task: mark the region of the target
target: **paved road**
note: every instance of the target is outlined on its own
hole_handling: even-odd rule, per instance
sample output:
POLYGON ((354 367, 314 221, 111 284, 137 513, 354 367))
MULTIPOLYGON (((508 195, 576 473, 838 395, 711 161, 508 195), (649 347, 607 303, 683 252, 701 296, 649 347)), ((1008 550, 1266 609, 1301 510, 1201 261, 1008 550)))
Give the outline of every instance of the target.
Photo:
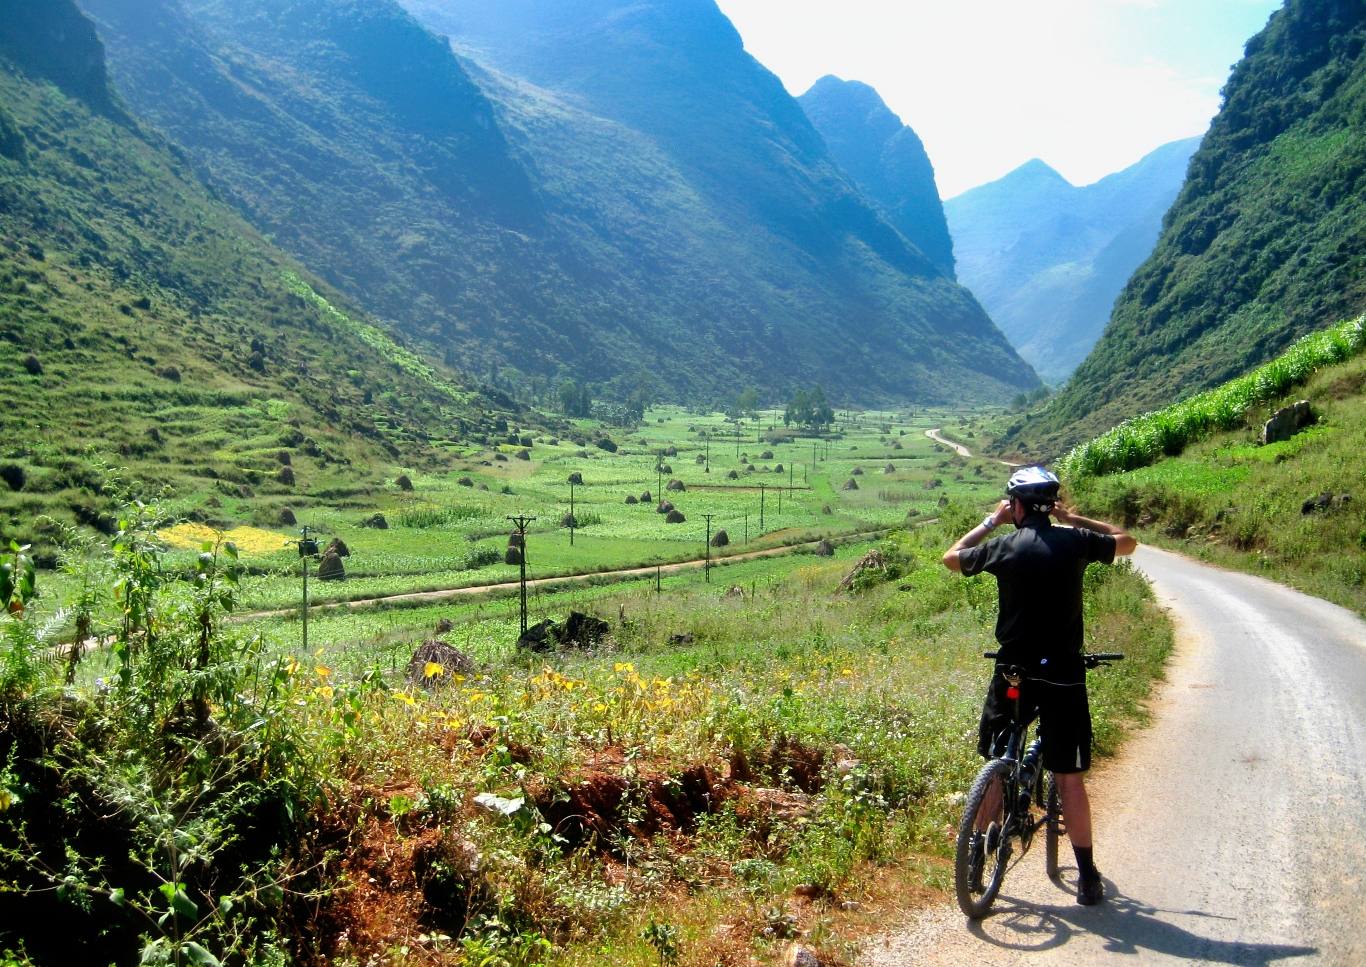
POLYGON ((1073 902, 1074 870, 1066 869, 1061 887, 1044 877, 1041 852, 1035 849, 1009 874, 993 915, 973 926, 953 907, 928 910, 912 923, 867 945, 860 967, 931 964, 1110 964, 1365 965, 1366 952, 1366 624, 1348 611, 1258 578, 1219 570, 1164 551, 1142 547, 1135 559, 1178 622, 1178 649, 1153 704, 1154 723, 1130 742, 1122 755, 1094 778, 1097 855, 1111 898, 1106 906, 1084 909, 1073 902))

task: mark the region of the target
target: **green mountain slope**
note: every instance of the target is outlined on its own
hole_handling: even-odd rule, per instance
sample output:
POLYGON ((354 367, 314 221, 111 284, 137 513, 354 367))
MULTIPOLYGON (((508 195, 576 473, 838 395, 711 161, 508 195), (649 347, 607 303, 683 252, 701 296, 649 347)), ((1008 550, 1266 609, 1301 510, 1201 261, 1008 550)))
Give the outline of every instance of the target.
POLYGON ((0 381, 6 397, 0 448, 0 536, 30 539, 44 535, 41 513, 107 528, 98 464, 121 466, 149 485, 167 485, 207 514, 277 524, 280 508, 373 485, 393 463, 423 460, 433 444, 427 433, 491 432, 497 419, 437 364, 427 362, 305 281, 297 265, 267 244, 229 208, 212 198, 175 151, 131 121, 105 85, 102 52, 93 30, 68 0, 54 0, 0 25, 0 338, 0 381))
POLYGON ((1037 158, 998 180, 952 198, 944 204, 957 255, 960 280, 971 289, 1020 352, 1048 381, 1063 381, 1091 350, 1103 329, 1115 299, 1135 269, 1153 250, 1164 214, 1178 192, 1199 139, 1189 139, 1162 146, 1128 168, 1086 187, 1075 187, 1037 158))
POLYGON ((1122 292, 1104 336, 1067 386, 1039 417, 1032 418, 1012 436, 1015 445, 1047 453, 1103 430, 1125 418, 1221 382, 1277 354, 1297 336, 1358 312, 1366 305, 1366 52, 1366 5, 1359 0, 1290 0, 1250 42, 1224 90, 1224 105, 1191 163, 1188 178, 1166 219, 1157 247, 1122 292))
MULTIPOLYGON (((492 365, 513 364, 539 394, 564 372, 616 384, 654 383, 669 395, 726 400, 749 381, 776 397, 794 384, 819 382, 840 399, 956 399, 965 383, 992 399, 1038 384, 968 293, 945 278, 865 201, 831 161, 821 139, 776 79, 752 60, 713 2, 680 4, 479 5, 474 14, 519 21, 513 37, 530 52, 531 71, 475 72, 541 207, 515 232, 497 215, 429 200, 419 184, 395 187, 385 206, 356 223, 318 205, 312 235, 340 239, 381 235, 396 253, 414 221, 434 227, 422 235, 432 270, 415 286, 392 284, 422 315, 395 305, 382 310, 410 330, 424 324, 479 372, 492 365)), ((348 78, 266 54, 267 44, 214 3, 185 4, 223 71, 244 60, 256 71, 252 93, 307 130, 307 142, 332 141, 357 100, 348 78), (328 104, 340 105, 336 126, 309 121, 328 104), (281 91, 314 96, 308 111, 285 104, 281 91)), ((104 0, 90 1, 102 14, 122 85, 208 168, 218 155, 284 151, 299 134, 287 129, 240 146, 211 144, 197 115, 175 106, 175 86, 155 83, 164 56, 133 22, 120 29, 104 0)), ((459 6, 413 5, 433 29, 452 30, 445 16, 464 17, 459 6)), ((344 139, 346 152, 359 159, 371 151, 360 127, 344 139)), ((380 176, 402 166, 377 157, 368 167, 380 176)), ((299 252, 341 286, 318 252, 299 252)), ((282 22, 274 24, 291 48, 305 44, 282 22)), ((177 85, 195 87, 199 71, 176 72, 177 85)), ((347 5, 333 1, 314 5, 348 17, 347 5)))
POLYGON ((951 279, 954 275, 954 253, 931 162, 918 135, 887 107, 875 89, 868 85, 827 75, 819 80, 797 100, 830 149, 832 157, 866 195, 880 206, 894 227, 926 255, 938 270, 951 279))

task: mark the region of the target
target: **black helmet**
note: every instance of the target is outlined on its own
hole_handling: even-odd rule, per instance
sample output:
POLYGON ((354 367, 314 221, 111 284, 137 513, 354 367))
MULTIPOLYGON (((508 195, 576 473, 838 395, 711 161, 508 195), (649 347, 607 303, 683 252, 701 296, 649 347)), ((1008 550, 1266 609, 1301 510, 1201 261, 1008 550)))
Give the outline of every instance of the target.
POLYGON ((1020 500, 1032 511, 1047 513, 1058 500, 1060 485, 1058 477, 1042 466, 1019 467, 1011 476, 1006 487, 1006 496, 1020 500))

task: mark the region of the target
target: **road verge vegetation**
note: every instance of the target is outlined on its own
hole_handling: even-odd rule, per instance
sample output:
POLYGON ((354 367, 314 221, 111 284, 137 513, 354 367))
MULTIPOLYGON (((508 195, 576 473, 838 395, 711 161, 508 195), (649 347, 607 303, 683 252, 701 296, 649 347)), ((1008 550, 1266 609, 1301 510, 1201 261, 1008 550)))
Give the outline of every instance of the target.
MULTIPOLYGON (((991 580, 953 576, 937 564, 943 548, 981 512, 967 503, 942 507, 941 522, 836 553, 730 565, 719 584, 681 583, 665 596, 646 586, 599 589, 591 607, 611 631, 597 647, 544 653, 472 649, 468 664, 393 670, 385 661, 339 667, 323 653, 291 651, 249 625, 231 625, 241 576, 236 549, 223 540, 203 546, 189 581, 161 566, 156 504, 126 507, 112 542, 72 538, 62 558, 79 627, 110 606, 121 615, 117 644, 77 667, 49 637, 58 622, 20 548, 8 553, 0 648, 0 947, 17 963, 128 963, 707 964, 776 960, 797 935, 833 963, 848 957, 891 880, 921 894, 946 887, 954 816, 977 763, 971 745, 996 607, 991 580), (875 548, 885 563, 838 591, 854 563, 875 548), (746 566, 766 576, 743 583, 746 566), (15 926, 60 923, 61 931, 15 926)), ((1171 634, 1141 577, 1125 565, 1088 571, 1085 596, 1091 647, 1128 652, 1131 659, 1095 680, 1097 743, 1103 752, 1116 749, 1170 648, 1171 634)), ((479 613, 437 632, 456 645, 481 639, 479 613)))
MULTIPOLYGON (((1181 452, 1126 471, 1097 474, 1080 472, 1089 458, 1075 456, 1066 463, 1068 489, 1083 512, 1122 520, 1143 539, 1179 549, 1219 564, 1261 574, 1366 615, 1366 372, 1360 318, 1330 330, 1331 345, 1342 346, 1354 339, 1358 354, 1304 368, 1305 348, 1283 368, 1305 374, 1292 381, 1276 377, 1277 392, 1251 390, 1280 359, 1204 396, 1210 399, 1249 399, 1221 429, 1210 428, 1187 439, 1181 452), (1277 409, 1302 399, 1309 401, 1314 422, 1289 439, 1261 445, 1260 427, 1277 409)), ((1100 449, 1116 445, 1123 426, 1100 449)))

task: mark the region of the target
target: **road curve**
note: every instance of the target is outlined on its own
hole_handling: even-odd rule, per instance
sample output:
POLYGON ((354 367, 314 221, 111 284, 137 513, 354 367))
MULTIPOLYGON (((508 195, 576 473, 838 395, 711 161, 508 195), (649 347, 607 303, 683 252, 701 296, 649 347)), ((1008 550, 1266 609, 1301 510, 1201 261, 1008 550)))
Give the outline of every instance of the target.
POLYGON ((1111 899, 1101 907, 1085 908, 1074 903, 1075 870, 1066 867, 1062 886, 1044 876, 1041 850, 1032 850, 1009 874, 992 916, 972 925, 954 908, 927 909, 907 926, 866 943, 859 967, 944 964, 1366 964, 1362 927, 1366 896, 1366 624, 1346 610, 1259 578, 1217 569, 1168 552, 1142 547, 1135 558, 1178 625, 1178 648, 1152 704, 1153 719, 1091 783, 1096 820, 1096 855, 1111 899))
POLYGON ((953 450, 959 455, 966 458, 971 458, 972 454, 966 447, 942 436, 941 428, 933 428, 925 431, 925 436, 936 442, 953 450))

